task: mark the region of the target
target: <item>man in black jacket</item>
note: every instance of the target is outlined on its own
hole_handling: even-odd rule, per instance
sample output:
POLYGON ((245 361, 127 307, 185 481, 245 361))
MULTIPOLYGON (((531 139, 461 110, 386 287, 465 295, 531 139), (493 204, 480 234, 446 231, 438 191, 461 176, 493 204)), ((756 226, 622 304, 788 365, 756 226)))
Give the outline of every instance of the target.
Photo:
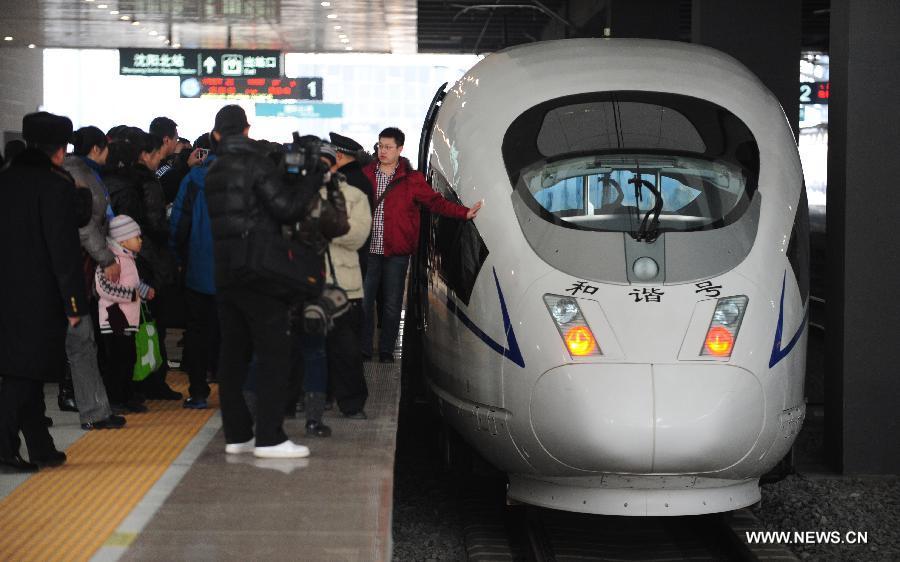
POLYGON ((195 149, 187 152, 177 150, 180 142, 177 129, 177 125, 172 119, 161 116, 153 119, 150 124, 149 133, 162 139, 160 164, 157 170, 154 170, 163 190, 167 204, 172 204, 183 179, 192 167, 201 164, 200 151, 195 149))
POLYGON ((41 466, 57 466, 66 462, 65 454, 57 450, 45 424, 43 383, 59 378, 64 366, 66 329, 81 322, 87 308, 76 213, 76 190, 70 176, 61 168, 72 127, 70 119, 43 112, 24 116, 22 128, 28 147, 9 168, 0 173, 0 252, 7 266, 0 280, 0 372, 3 378, 0 388, 0 470, 7 472, 34 472, 41 466), (19 454, 19 430, 24 434, 30 462, 26 462, 19 454))
POLYGON ((295 458, 308 456, 309 449, 289 440, 282 426, 290 366, 291 330, 288 309, 291 301, 263 279, 248 280, 237 266, 242 257, 246 257, 248 234, 252 233, 277 239, 282 233, 282 226, 298 223, 307 217, 309 208, 323 183, 321 174, 309 174, 295 184, 287 183, 275 164, 248 135, 249 125, 243 109, 236 105, 228 105, 217 113, 212 134, 216 157, 207 174, 205 189, 214 242, 217 300, 221 337, 219 388, 227 454, 249 453, 266 458, 295 458), (252 420, 242 392, 252 353, 255 357, 257 406, 255 440, 252 420))

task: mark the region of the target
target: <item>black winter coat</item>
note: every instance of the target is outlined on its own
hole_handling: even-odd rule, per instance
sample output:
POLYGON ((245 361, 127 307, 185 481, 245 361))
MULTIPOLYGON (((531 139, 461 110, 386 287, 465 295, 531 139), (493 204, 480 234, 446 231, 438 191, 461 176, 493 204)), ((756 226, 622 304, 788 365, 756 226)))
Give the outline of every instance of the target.
POLYGON ((110 195, 111 205, 116 215, 127 215, 136 221, 141 228, 143 241, 138 262, 141 278, 157 289, 174 284, 176 280, 176 263, 168 245, 169 228, 166 216, 166 203, 162 188, 154 173, 140 163, 129 167, 110 171, 103 178, 110 195))
POLYGON ((210 167, 206 177, 205 191, 215 249, 216 284, 218 290, 241 284, 242 280, 234 277, 231 263, 245 233, 252 231, 263 232, 280 237, 283 225, 289 225, 301 221, 306 215, 308 206, 313 196, 317 194, 321 182, 308 181, 298 186, 286 183, 281 172, 256 141, 240 135, 232 135, 221 140, 216 153, 217 158, 210 167))
POLYGON ((11 166, 0 173, 0 257, 4 266, 0 283, 0 374, 45 381, 58 379, 65 366, 66 316, 81 316, 89 313, 82 271, 81 250, 75 211, 76 189, 67 173, 53 165, 48 156, 38 150, 28 149, 17 157, 11 166))

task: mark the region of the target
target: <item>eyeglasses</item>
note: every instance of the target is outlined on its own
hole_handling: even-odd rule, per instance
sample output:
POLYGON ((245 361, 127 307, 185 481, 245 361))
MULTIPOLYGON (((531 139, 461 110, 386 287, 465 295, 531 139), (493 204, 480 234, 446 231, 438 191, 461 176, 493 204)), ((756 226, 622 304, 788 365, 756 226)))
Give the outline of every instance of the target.
POLYGON ((381 150, 393 150, 398 148, 398 146, 387 145, 383 145, 379 143, 378 143, 374 145, 374 147, 376 151, 381 150))

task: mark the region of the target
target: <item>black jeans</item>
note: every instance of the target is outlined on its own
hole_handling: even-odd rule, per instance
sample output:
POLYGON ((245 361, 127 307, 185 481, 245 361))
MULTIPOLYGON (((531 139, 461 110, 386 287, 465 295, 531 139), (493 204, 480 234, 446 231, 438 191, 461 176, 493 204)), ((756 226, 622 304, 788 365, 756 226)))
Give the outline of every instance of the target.
POLYGON ((362 332, 362 352, 371 355, 375 321, 375 301, 380 289, 383 290, 383 319, 377 351, 380 354, 392 355, 399 330, 407 271, 410 259, 408 255, 387 257, 370 253, 364 285, 364 322, 362 332))
POLYGON ((350 300, 350 308, 346 313, 335 321, 334 329, 328 334, 326 344, 328 368, 328 378, 330 393, 335 399, 341 412, 348 414, 356 413, 364 408, 368 395, 367 385, 364 375, 363 359, 360 348, 360 334, 362 330, 363 314, 362 299, 350 300))
POLYGON ((213 365, 211 360, 212 352, 218 353, 218 325, 215 295, 209 295, 193 291, 186 288, 184 293, 186 312, 185 324, 184 367, 189 377, 190 385, 189 390, 190 396, 196 399, 206 399, 210 393, 210 388, 207 382, 207 373, 213 365))
POLYGON ((103 345, 106 357, 106 369, 102 372, 104 385, 106 389, 110 405, 122 406, 133 399, 133 371, 136 360, 135 333, 128 333, 123 335, 111 334, 102 334, 103 345))
POLYGON ((0 456, 10 458, 18 454, 20 446, 19 431, 23 433, 28 451, 29 460, 46 457, 56 449, 53 441, 44 421, 45 407, 42 381, 4 375, 0 381, 0 456))
POLYGON ((288 307, 286 303, 244 287, 221 289, 216 296, 221 336, 221 348, 219 364, 219 392, 226 443, 239 443, 248 441, 254 436, 253 421, 242 391, 247 375, 251 355, 256 355, 256 391, 257 395, 256 446, 272 446, 287 441, 287 436, 283 429, 284 407, 291 364, 291 339, 288 307))

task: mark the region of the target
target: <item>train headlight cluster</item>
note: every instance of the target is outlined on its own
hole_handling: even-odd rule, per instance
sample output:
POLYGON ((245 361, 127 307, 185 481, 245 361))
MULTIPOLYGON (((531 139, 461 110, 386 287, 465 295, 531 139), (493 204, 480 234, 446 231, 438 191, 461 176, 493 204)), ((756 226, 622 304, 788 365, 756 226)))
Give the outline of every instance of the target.
MULTIPOLYGON (((557 325, 570 323, 580 312, 580 310, 575 299, 568 297, 559 298, 554 305, 547 304, 553 317, 557 324, 557 325)), ((547 300, 546 295, 545 297, 545 303, 547 300)))
POLYGON ((712 317, 700 355, 703 356, 730 357, 741 325, 742 319, 748 303, 748 297, 742 295, 740 296, 725 297, 719 299, 712 317))
POLYGON ((543 298, 569 353, 573 358, 602 355, 599 345, 581 311, 575 298, 549 294, 545 294, 543 298))

